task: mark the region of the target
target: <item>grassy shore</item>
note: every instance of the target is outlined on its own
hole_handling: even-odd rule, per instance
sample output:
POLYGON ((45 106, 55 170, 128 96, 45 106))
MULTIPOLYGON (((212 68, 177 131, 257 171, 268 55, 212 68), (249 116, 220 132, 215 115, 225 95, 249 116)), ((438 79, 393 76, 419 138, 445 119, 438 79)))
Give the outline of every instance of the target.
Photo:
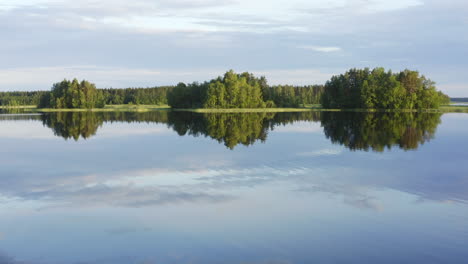
POLYGON ((0 109, 37 109, 37 107, 33 105, 17 106, 1 106, 0 104, 0 109))
POLYGON ((96 112, 138 112, 157 111, 172 110, 168 105, 108 105, 103 108, 83 109, 65 109, 43 108, 38 108, 34 106, 30 106, 14 107, 15 108, 7 107, 0 107, 0 108, 5 109, 21 109, 25 112, 35 112, 39 113, 44 112, 42 113, 49 112, 85 112, 89 111, 96 112))
POLYGON ((319 105, 308 105, 296 108, 251 108, 247 109, 243 108, 223 109, 172 109, 167 105, 109 105, 103 108, 89 109, 60 109, 38 108, 34 106, 24 106, 4 107, 0 106, 0 109, 12 109, 21 110, 25 112, 41 113, 42 112, 83 112, 87 111, 98 112, 110 112, 114 111, 127 112, 137 112, 160 111, 179 111, 203 113, 236 113, 259 112, 295 112, 318 111, 337 111, 360 112, 424 112, 447 113, 468 113, 468 105, 466 106, 444 105, 437 109, 410 110, 404 109, 393 110, 387 109, 327 109, 323 108, 319 105))
POLYGON ((468 105, 464 106, 456 105, 445 105, 443 106, 442 106, 438 109, 437 110, 441 112, 446 112, 451 113, 449 112, 456 113, 468 113, 468 105))
POLYGON ((187 112, 208 113, 241 113, 262 112, 304 112, 316 110, 317 109, 307 108, 243 108, 221 109, 205 109, 202 108, 198 109, 173 109, 173 111, 187 112))
POLYGON ((265 108, 251 109, 253 108, 245 109, 242 108, 238 109, 235 108, 231 109, 173 109, 173 111, 184 111, 204 113, 234 113, 257 112, 295 112, 318 111, 324 111, 347 112, 423 112, 446 113, 468 113, 468 105, 464 106, 444 105, 437 109, 422 109, 418 110, 410 109, 329 109, 323 108, 319 105, 306 105, 306 106, 295 108, 265 108))

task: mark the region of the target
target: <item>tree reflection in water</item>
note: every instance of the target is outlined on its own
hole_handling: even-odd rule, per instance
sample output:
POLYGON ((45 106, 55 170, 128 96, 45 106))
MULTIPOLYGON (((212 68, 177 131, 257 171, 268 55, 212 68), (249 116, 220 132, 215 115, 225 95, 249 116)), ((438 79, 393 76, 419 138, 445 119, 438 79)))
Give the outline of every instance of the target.
POLYGON ((208 113, 204 114, 189 112, 155 111, 142 113, 126 112, 64 112, 44 114, 42 118, 43 124, 53 130, 55 135, 68 139, 80 140, 92 137, 105 122, 140 122, 165 124, 181 136, 189 135, 194 137, 203 136, 212 138, 223 144, 229 149, 233 149, 240 144, 248 146, 258 142, 266 142, 269 131, 280 125, 290 124, 298 121, 321 122, 325 136, 334 143, 342 145, 352 150, 371 150, 380 152, 395 146, 405 150, 417 149, 422 144, 433 138, 440 120, 441 114, 429 113, 414 113, 340 112, 306 112, 284 113, 208 113))

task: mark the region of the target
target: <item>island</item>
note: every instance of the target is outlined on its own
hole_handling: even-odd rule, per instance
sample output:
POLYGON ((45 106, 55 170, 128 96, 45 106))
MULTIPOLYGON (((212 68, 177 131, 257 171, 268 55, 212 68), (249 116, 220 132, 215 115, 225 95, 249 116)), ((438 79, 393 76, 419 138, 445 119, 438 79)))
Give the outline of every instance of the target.
POLYGON ((333 76, 324 85, 269 85, 265 76, 257 77, 248 72, 238 73, 231 70, 216 78, 202 83, 196 82, 187 84, 181 82, 174 86, 139 88, 113 88, 97 89, 96 85, 86 80, 66 80, 53 84, 50 91, 0 92, 0 107, 5 108, 24 108, 33 111, 139 111, 164 110, 210 112, 270 112, 324 110, 369 111, 409 111, 468 112, 468 108, 464 106, 450 106, 450 97, 437 89, 434 82, 422 75, 418 71, 408 70, 395 73, 380 67, 372 69, 351 69, 342 74, 333 76))

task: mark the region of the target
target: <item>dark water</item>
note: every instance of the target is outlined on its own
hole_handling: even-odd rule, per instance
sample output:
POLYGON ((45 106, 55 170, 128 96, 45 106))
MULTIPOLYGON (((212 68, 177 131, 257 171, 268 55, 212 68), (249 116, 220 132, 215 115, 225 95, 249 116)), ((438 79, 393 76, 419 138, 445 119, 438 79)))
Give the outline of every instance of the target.
POLYGON ((407 114, 310 112, 306 113, 214 114, 175 113, 162 111, 143 113, 64 113, 42 115, 0 114, 0 264, 61 263, 125 264, 184 263, 466 263, 468 256, 468 114, 407 114))

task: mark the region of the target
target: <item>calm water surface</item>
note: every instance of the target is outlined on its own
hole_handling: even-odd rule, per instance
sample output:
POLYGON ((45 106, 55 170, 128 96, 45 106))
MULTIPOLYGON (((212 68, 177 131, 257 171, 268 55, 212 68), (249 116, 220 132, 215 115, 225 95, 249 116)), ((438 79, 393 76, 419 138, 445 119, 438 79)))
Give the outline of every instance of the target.
POLYGON ((165 112, 144 113, 65 113, 40 115, 0 114, 0 264, 66 264, 241 263, 466 263, 468 256, 468 114, 379 114, 349 113, 201 114, 165 112))

